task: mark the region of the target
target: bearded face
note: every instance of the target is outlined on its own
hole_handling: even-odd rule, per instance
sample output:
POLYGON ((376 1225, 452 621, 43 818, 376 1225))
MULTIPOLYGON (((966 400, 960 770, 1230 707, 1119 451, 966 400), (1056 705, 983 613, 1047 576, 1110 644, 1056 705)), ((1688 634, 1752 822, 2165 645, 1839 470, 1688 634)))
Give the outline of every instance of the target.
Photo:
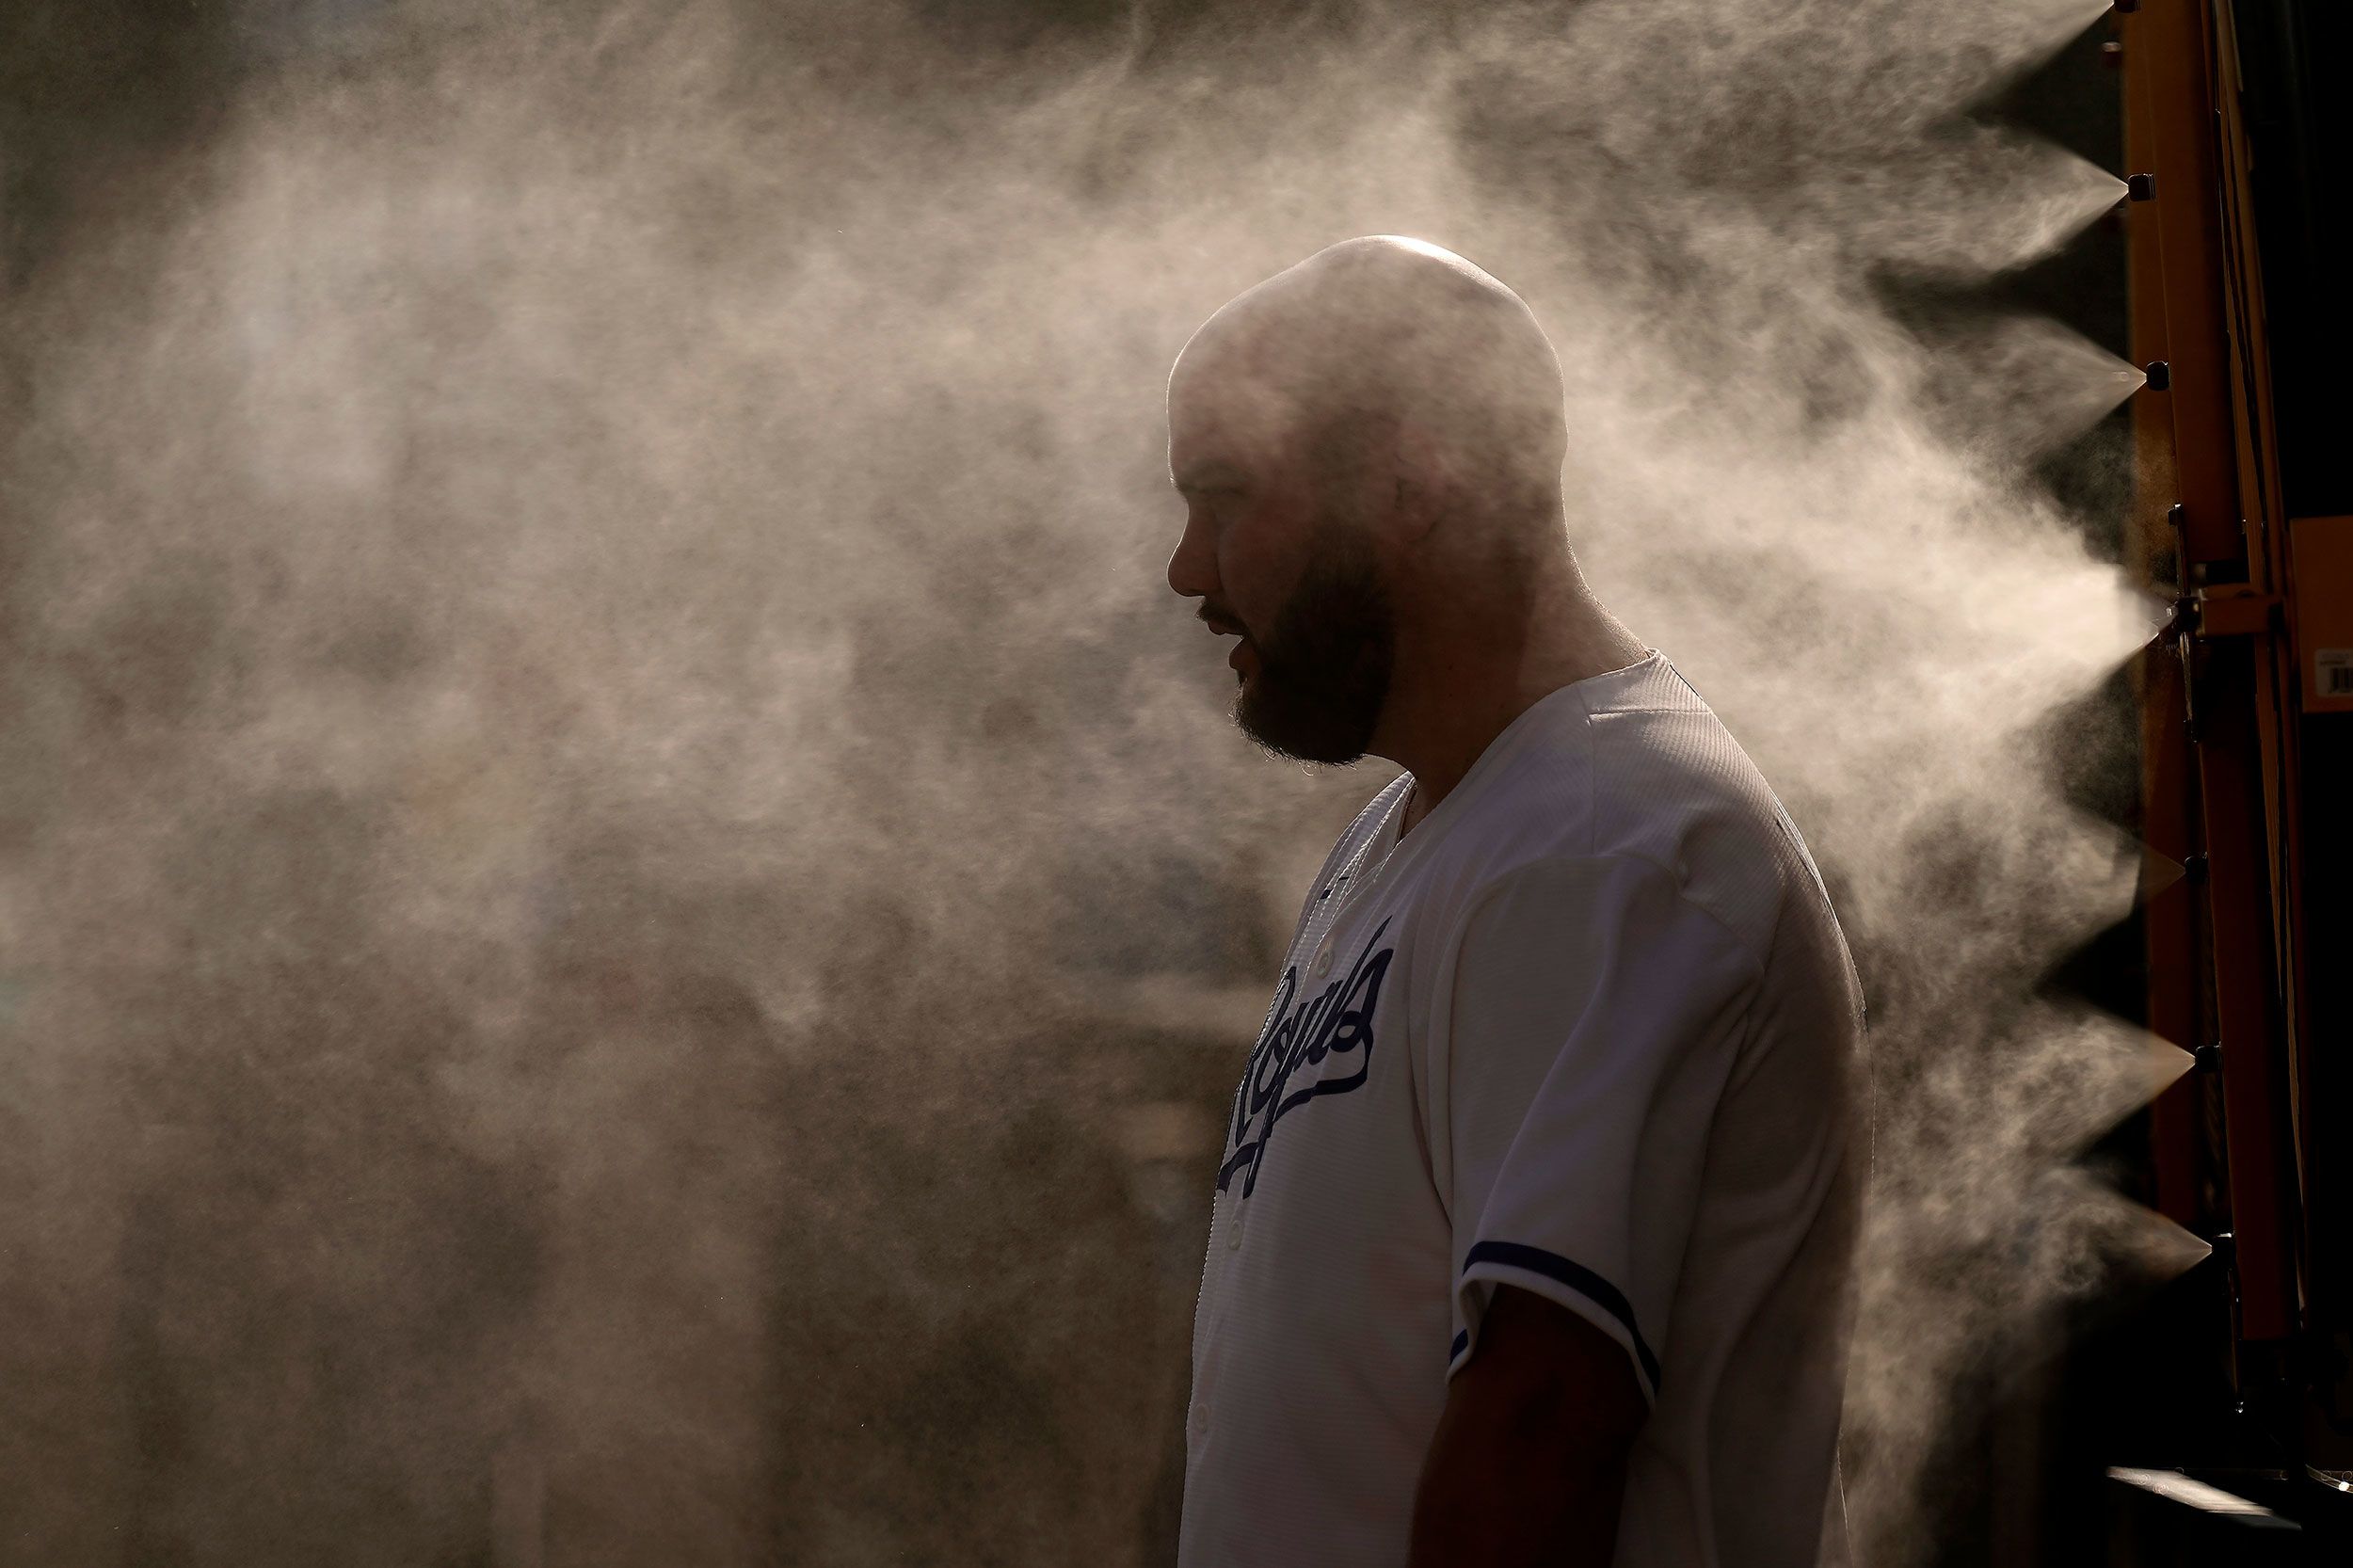
POLYGON ((1394 616, 1370 545, 1359 529, 1329 524, 1319 531, 1305 570, 1263 636, 1250 641, 1254 667, 1243 670, 1232 717, 1244 733, 1272 753, 1314 763, 1345 764, 1365 756, 1388 696, 1395 646, 1394 616))

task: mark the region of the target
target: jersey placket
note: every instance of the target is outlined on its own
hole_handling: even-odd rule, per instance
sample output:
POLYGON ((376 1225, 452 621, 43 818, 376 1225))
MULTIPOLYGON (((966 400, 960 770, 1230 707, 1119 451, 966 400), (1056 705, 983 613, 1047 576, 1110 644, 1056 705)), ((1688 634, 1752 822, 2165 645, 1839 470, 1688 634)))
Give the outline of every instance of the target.
MULTIPOLYGON (((1373 844, 1386 830, 1385 818, 1330 885, 1330 896, 1324 901, 1328 906, 1321 917, 1321 930, 1313 948, 1314 956, 1306 977, 1317 984, 1328 979, 1337 944, 1337 936, 1350 916, 1357 910, 1401 849, 1401 838, 1393 840, 1383 858, 1367 869, 1364 863, 1373 844)), ((1402 810, 1401 803, 1392 810, 1402 810)))
MULTIPOLYGON (((1195 1309, 1209 1311, 1205 1346, 1188 1420, 1189 1451, 1195 1451, 1208 1435, 1219 1381, 1221 1333, 1225 1316, 1227 1266, 1242 1248, 1250 1207, 1238 1185, 1230 1193, 1220 1193, 1225 1233, 1222 1244, 1213 1234, 1205 1265, 1204 1299, 1195 1309)), ((1322 983, 1328 979, 1338 933, 1395 858, 1400 844, 1395 839, 1381 860, 1366 870, 1366 857, 1385 828, 1385 820, 1354 852, 1330 885, 1287 963, 1304 963, 1306 982, 1322 983)))

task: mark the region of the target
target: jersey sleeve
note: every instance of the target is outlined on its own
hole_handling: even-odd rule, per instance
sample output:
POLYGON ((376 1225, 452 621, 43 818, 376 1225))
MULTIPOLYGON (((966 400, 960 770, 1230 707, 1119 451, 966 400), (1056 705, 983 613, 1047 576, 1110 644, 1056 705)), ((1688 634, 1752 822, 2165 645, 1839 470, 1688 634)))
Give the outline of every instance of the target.
POLYGON ((1431 1149, 1451 1224, 1454 1274, 1449 1376, 1473 1353, 1483 1311, 1499 1283, 1529 1290, 1582 1316, 1626 1349, 1646 1399, 1657 1400, 1677 1276, 1697 1206, 1711 1122, 1737 1057, 1759 968, 1732 932, 1683 894, 1668 872, 1641 858, 1553 858, 1518 869, 1486 888, 1470 908, 1453 950, 1445 998, 1447 1025, 1432 1065, 1431 1149))

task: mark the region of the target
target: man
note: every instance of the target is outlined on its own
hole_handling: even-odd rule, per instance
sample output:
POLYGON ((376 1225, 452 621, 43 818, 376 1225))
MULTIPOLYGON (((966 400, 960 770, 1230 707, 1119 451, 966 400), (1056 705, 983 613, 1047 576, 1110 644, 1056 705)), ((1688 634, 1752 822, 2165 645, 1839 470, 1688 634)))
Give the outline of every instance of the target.
POLYGON ((1344 832, 1306 896, 1274 999, 1229 1115, 1194 1332, 1182 1568, 1548 1564, 1807 1564, 1844 1546, 1834 1469, 1862 1139, 1849 1128, 1864 1008, 1843 939, 1808 852, 1765 780, 1692 689, 1593 598, 1570 552, 1559 482, 1567 442, 1559 361, 1522 300, 1458 255, 1383 236, 1336 245, 1241 296, 1188 344, 1169 382, 1170 469, 1189 511, 1167 577, 1215 632, 1236 635, 1237 722, 1269 750, 1325 764, 1378 754, 1404 767, 1344 832))

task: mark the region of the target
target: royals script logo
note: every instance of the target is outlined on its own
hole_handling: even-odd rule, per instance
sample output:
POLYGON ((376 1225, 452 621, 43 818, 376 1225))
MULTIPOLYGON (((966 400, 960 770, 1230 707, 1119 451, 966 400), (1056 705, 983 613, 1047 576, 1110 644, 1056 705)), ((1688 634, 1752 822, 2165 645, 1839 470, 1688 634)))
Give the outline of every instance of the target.
POLYGON ((1288 967, 1262 1032, 1254 1048, 1234 1100, 1227 1155, 1218 1175, 1218 1190, 1225 1192, 1237 1172, 1245 1172, 1241 1196, 1250 1195, 1276 1123, 1315 1096, 1350 1092, 1366 1083, 1373 1044, 1374 1015, 1394 948, 1377 948, 1389 921, 1385 920, 1373 932, 1350 970, 1311 1000, 1300 1000, 1298 966, 1288 967), (1353 1071, 1342 1073, 1323 1067, 1327 1060, 1354 1056, 1353 1071), (1300 1088, 1290 1086, 1301 1068, 1322 1069, 1300 1088))

